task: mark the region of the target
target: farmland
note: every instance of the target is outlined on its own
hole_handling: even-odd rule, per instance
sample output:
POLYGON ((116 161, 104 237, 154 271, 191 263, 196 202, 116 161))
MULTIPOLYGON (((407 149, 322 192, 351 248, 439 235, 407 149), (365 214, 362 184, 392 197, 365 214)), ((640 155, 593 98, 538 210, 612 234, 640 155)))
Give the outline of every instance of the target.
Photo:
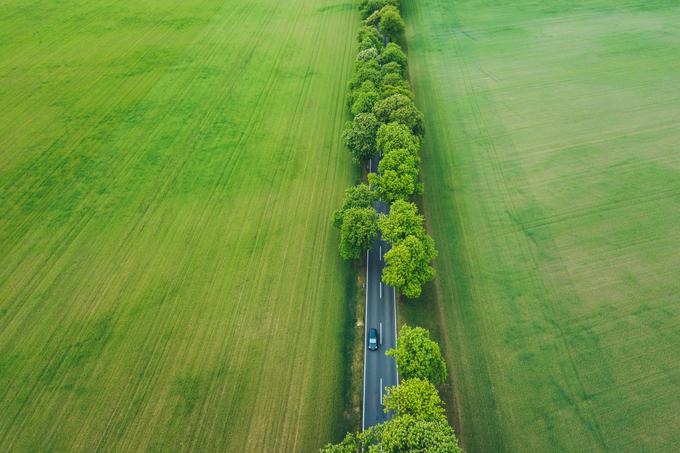
POLYGON ((421 0, 403 2, 408 31, 410 73, 428 130, 423 154, 424 208, 439 250, 437 279, 419 303, 430 309, 408 309, 409 322, 425 324, 437 312, 455 390, 450 401, 463 445, 469 453, 497 451, 677 451, 680 447, 680 329, 680 125, 680 8, 667 1, 532 1, 500 2, 421 0))
POLYGON ((350 271, 337 256, 337 241, 329 215, 353 179, 350 157, 341 144, 346 82, 356 50, 354 36, 358 21, 351 3, 304 0, 80 1, 8 1, 0 18, 0 402, 0 451, 310 451, 339 436, 348 428, 342 416, 347 378, 346 338, 350 271))

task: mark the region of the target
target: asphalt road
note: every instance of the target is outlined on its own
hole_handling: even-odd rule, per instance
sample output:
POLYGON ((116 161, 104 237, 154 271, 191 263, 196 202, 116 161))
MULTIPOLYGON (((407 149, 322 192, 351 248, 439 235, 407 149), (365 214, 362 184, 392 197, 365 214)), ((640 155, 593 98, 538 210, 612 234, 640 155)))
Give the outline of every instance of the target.
MULTIPOLYGON (((381 278, 384 263, 383 255, 390 248, 378 237, 367 254, 366 304, 364 346, 364 378, 362 430, 390 419, 391 415, 385 413, 382 404, 385 387, 390 387, 398 384, 398 377, 395 359, 384 354, 388 349, 396 347, 397 336, 396 325, 396 298, 395 290, 383 284, 381 278), (379 333, 379 350, 372 351, 368 350, 368 332, 370 328, 376 328, 379 333)), ((374 206, 378 212, 387 213, 389 209, 388 204, 381 202, 376 202, 374 206)), ((374 159, 371 163, 371 171, 376 171, 377 163, 374 159)))

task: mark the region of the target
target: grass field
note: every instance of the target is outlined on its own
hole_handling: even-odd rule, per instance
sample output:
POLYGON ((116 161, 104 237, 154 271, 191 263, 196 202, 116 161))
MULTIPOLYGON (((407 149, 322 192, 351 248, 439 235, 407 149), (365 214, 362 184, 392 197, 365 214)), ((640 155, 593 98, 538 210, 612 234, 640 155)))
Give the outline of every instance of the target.
POLYGON ((340 144, 346 82, 355 51, 354 34, 358 21, 352 4, 321 0, 274 0, 22 1, 3 1, 0 23, 0 451, 309 451, 342 435, 348 427, 342 415, 349 371, 345 336, 352 292, 348 267, 340 261, 329 216, 353 178, 349 156, 340 144))
POLYGON ((569 451, 656 452, 680 451, 680 146, 680 6, 672 1, 620 1, 606 0, 550 1, 405 0, 412 77, 418 103, 425 113, 428 132, 424 153, 425 209, 440 252, 436 265, 440 275, 420 307, 409 311, 411 323, 441 313, 441 330, 456 392, 451 402, 467 452, 569 451))

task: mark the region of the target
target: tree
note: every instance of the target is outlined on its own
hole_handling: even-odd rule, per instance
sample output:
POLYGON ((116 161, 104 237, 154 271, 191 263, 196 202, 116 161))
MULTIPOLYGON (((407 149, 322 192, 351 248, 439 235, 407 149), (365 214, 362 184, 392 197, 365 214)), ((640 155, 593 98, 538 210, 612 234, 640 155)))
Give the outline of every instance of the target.
POLYGON ((376 88, 375 84, 371 80, 366 80, 358 89, 354 91, 350 97, 352 102, 351 109, 353 115, 357 115, 361 113, 371 113, 374 105, 381 97, 376 88))
POLYGON ((410 235, 390 249, 384 256, 386 266, 384 270, 382 280, 386 285, 396 287, 406 298, 415 298, 420 296, 423 284, 432 280, 436 273, 429 263, 437 255, 434 246, 434 242, 427 234, 421 238, 410 235))
POLYGON ((447 372, 445 363, 438 344, 430 339, 429 331, 420 327, 411 328, 404 324, 399 333, 399 340, 396 349, 391 349, 387 351, 387 355, 396 357, 397 366, 401 375, 405 379, 411 379, 415 378, 424 379, 434 384, 441 384, 445 382, 447 377, 447 372))
POLYGON ((337 210, 333 213, 333 223, 336 228, 341 228, 343 220, 344 213, 351 208, 370 208, 375 200, 375 195, 368 185, 361 183, 346 190, 343 202, 341 209, 337 210))
POLYGON ((361 113, 356 115, 353 121, 346 123, 345 129, 343 136, 346 145, 352 153, 355 162, 360 163, 376 153, 376 136, 379 124, 373 113, 361 113))
POLYGON ((384 66, 391 63, 396 63, 400 69, 398 70, 403 74, 407 67, 407 57, 399 45, 393 42, 389 42, 385 47, 379 58, 380 64, 384 66))
POLYGON ((402 69, 398 63, 394 62, 390 62, 381 65, 381 71, 383 75, 387 74, 388 73, 398 73, 402 75, 402 77, 405 76, 405 72, 402 71, 402 69))
POLYGON ((399 8, 399 0, 362 0, 360 4, 360 12, 362 18, 366 18, 375 12, 381 10, 384 6, 389 5, 399 8))
POLYGON ((361 50, 357 55, 356 60, 361 61, 378 60, 378 52, 375 46, 370 48, 361 50))
POLYGON ((372 43, 372 47, 374 47, 377 49, 382 49, 383 45, 383 38, 380 32, 377 28, 368 25, 364 25, 358 30, 357 37, 359 44, 367 40, 372 43))
POLYGON ((399 41, 403 35, 405 28, 405 24, 397 8, 392 5, 385 5, 380 11, 380 16, 379 29, 389 41, 399 41))
POLYGON ((408 415, 402 415, 381 424, 371 427, 360 433, 349 433, 341 443, 334 445, 330 444, 321 449, 321 453, 357 453, 361 451, 369 453, 388 453, 411 452, 436 453, 462 453, 453 429, 443 420, 420 420, 408 415))
POLYGON ((415 105, 412 99, 405 95, 401 94, 395 94, 377 102, 374 106, 373 112, 382 123, 397 122, 405 125, 410 128, 411 132, 421 138, 424 134, 424 119, 422 114, 415 105))
POLYGON ((405 379, 397 386, 388 388, 384 400, 385 412, 393 411, 396 416, 409 415, 419 420, 445 420, 443 405, 442 401, 437 390, 432 383, 427 380, 417 378, 405 379))
POLYGON ((397 149, 385 154, 379 164, 379 174, 371 173, 368 176, 369 184, 374 187, 379 196, 384 200, 391 202, 408 199, 413 194, 420 191, 421 185, 418 181, 419 167, 419 159, 416 154, 411 153, 404 149, 397 149))
POLYGON ((412 133, 408 126, 395 122, 380 125, 376 135, 376 148, 382 151, 383 155, 388 155, 391 151, 399 149, 405 149, 414 154, 418 153, 420 146, 420 139, 414 135, 412 133))
POLYGON ((463 453, 453 430, 444 420, 419 420, 409 415, 404 415, 395 418, 385 424, 380 431, 380 442, 369 447, 369 453, 386 452, 394 453, 401 452, 453 453, 463 453))
POLYGON ((424 223, 424 217, 419 214, 417 206, 413 203, 402 200, 398 200, 391 205, 389 214, 379 216, 378 225, 384 240, 391 244, 396 244, 411 235, 417 237, 421 237, 425 234, 424 223))
POLYGON ((384 73, 381 83, 382 89, 382 97, 385 98, 390 97, 397 94, 406 96, 410 98, 414 95, 413 94, 408 81, 404 79, 400 73, 396 72, 384 73))
POLYGON ((343 259, 358 259, 368 249, 372 241, 377 235, 377 213, 372 207, 368 208, 360 208, 352 207, 343 212, 342 223, 340 231, 340 254, 343 259))
POLYGON ((370 81, 377 87, 380 83, 383 76, 381 72, 381 69, 376 59, 372 59, 368 60, 356 60, 353 75, 350 80, 349 85, 350 90, 353 91, 360 87, 365 81, 370 81))

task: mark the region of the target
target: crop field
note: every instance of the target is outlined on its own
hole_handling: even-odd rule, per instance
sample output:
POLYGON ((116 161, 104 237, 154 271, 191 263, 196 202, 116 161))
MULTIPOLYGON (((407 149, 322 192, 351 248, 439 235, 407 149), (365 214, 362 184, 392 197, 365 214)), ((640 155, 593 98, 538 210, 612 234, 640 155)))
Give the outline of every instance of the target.
POLYGON ((423 158, 425 191, 424 206, 440 253, 436 263, 439 277, 421 302, 433 308, 412 316, 430 316, 438 308, 455 391, 450 401, 464 446, 468 452, 566 451, 659 452, 680 451, 680 135, 680 7, 675 1, 550 1, 405 0, 404 16, 407 21, 411 78, 428 128, 423 158))
POLYGON ((347 427, 342 414, 348 376, 345 337, 350 311, 347 306, 349 270, 340 260, 329 214, 353 179, 349 156, 340 143, 347 79, 356 50, 354 36, 358 21, 353 5, 323 0, 171 0, 25 1, 3 1, 0 30, 0 451, 309 451, 344 434, 347 427))

